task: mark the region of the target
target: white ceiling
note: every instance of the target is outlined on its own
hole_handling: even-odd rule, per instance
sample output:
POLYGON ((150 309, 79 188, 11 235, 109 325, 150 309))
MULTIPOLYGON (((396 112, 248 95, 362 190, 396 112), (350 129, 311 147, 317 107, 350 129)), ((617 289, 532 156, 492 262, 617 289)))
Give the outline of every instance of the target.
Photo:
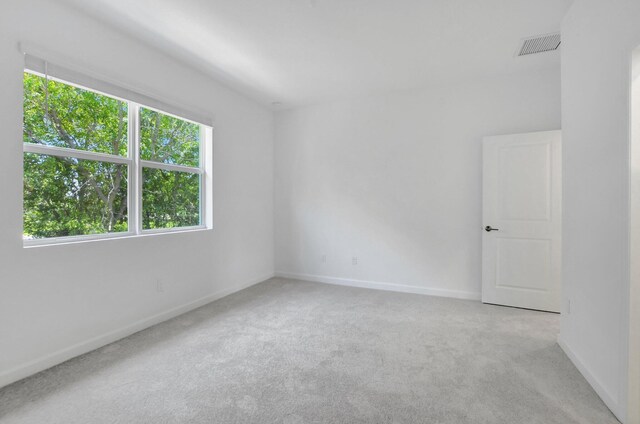
POLYGON ((329 99, 426 86, 459 80, 514 73, 559 66, 559 53, 555 51, 516 59, 515 54, 521 38, 560 30, 561 20, 573 0, 94 0, 65 0, 107 23, 144 40, 263 103, 281 102, 284 107, 313 103, 329 99))

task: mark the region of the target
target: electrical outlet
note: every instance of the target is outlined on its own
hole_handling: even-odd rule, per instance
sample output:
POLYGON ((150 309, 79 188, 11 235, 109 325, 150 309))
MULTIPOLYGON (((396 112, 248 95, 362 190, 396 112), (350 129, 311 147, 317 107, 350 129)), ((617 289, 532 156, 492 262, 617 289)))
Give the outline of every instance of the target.
POLYGON ((358 258, 359 257, 356 256, 352 257, 352 265, 358 265, 358 258))
POLYGON ((160 293, 165 291, 165 287, 164 283, 161 279, 157 279, 156 282, 156 291, 160 293))

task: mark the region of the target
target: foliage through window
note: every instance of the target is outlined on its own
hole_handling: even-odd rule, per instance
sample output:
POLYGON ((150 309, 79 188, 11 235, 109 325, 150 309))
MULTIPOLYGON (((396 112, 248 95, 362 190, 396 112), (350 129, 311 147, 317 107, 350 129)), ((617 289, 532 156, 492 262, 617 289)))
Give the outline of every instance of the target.
POLYGON ((204 169, 202 157, 204 126, 125 101, 29 72, 24 72, 24 119, 23 123, 24 167, 23 233, 26 240, 80 236, 106 235, 114 233, 137 234, 143 231, 201 226, 203 213, 203 183, 204 169))

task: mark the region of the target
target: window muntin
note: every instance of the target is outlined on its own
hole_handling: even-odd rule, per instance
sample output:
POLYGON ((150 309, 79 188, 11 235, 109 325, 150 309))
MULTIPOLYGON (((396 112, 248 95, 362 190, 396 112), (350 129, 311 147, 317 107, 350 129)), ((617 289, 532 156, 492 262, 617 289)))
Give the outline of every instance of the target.
POLYGON ((120 100, 84 88, 25 71, 24 120, 24 244, 38 244, 80 238, 92 238, 204 227, 204 188, 205 162, 202 158, 205 136, 209 140, 211 132, 204 126, 147 108, 133 102, 120 100), (62 218, 62 211, 73 211, 62 218))

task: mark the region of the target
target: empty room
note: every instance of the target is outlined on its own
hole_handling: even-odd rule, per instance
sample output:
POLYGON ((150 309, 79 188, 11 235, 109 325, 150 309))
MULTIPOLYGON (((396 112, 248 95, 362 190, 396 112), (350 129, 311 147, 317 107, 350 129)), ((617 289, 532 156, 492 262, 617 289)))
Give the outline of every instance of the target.
POLYGON ((640 424, 640 0, 2 0, 0 7, 0 424, 228 423, 277 424, 640 424))

